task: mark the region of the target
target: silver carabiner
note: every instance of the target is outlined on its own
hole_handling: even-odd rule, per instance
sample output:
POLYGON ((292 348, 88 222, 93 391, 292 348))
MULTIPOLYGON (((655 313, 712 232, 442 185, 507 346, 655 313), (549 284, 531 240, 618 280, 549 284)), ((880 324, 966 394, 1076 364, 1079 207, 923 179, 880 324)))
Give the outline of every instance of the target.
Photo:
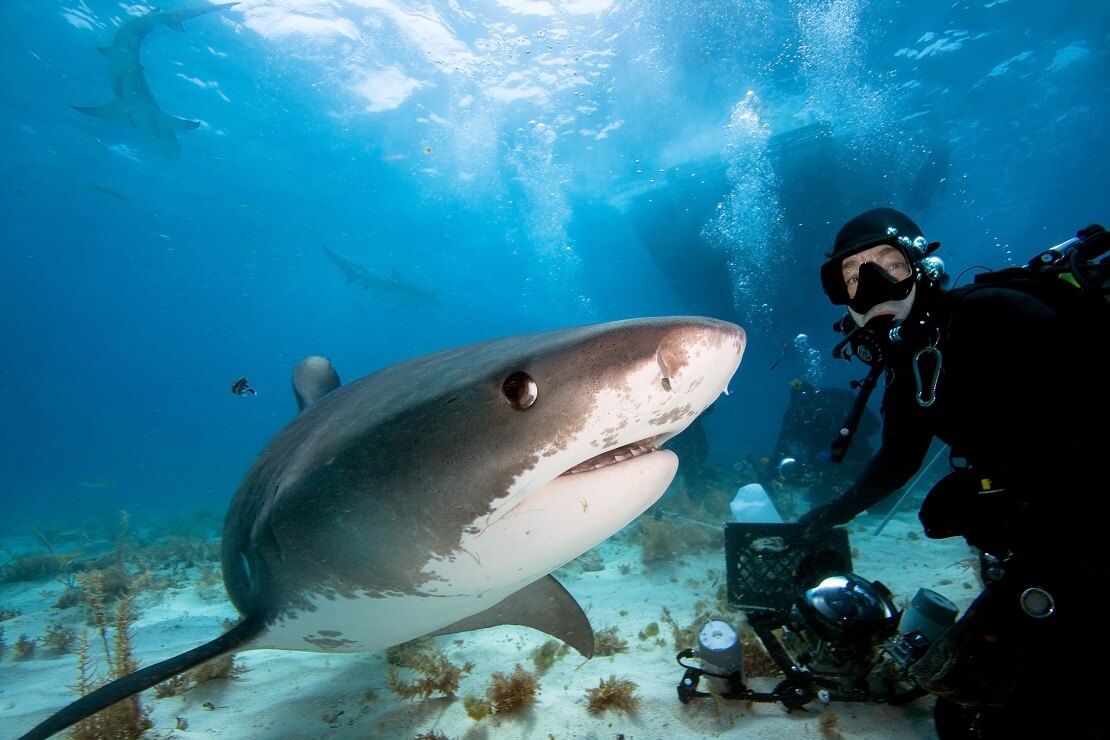
POLYGON ((942 363, 942 353, 935 346, 931 345, 913 354, 913 369, 917 392, 916 401, 920 407, 929 407, 936 401, 936 390, 942 363), (927 354, 933 355, 935 359, 934 368, 928 389, 923 386, 920 368, 921 364, 921 358, 927 354))

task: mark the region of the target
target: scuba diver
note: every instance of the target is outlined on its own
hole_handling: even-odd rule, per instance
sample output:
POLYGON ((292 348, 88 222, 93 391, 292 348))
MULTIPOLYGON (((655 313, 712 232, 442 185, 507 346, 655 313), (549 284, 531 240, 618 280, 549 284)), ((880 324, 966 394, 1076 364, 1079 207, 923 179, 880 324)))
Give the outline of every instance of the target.
MULTIPOLYGON (((1106 463, 1099 457, 1110 450, 1106 348, 1110 335, 1105 290, 1084 292, 1071 280, 1035 274, 1035 264, 978 276, 973 284, 947 289, 943 262, 931 255, 940 244, 926 241, 914 220, 892 208, 875 208, 855 216, 840 229, 819 273, 826 296, 849 313, 836 327, 847 335, 836 351, 872 366, 860 398, 884 375, 881 445, 856 481, 838 499, 809 511, 799 521, 808 537, 847 522, 905 484, 921 466, 934 436, 949 446, 952 471, 932 488, 918 512, 927 537, 962 536, 979 550, 983 590, 967 610, 910 669, 917 684, 937 696, 934 718, 939 738, 1006 738, 1024 736, 1105 737, 1108 724, 1098 709, 1099 685, 1085 682, 1104 651, 1105 626, 1099 605, 1109 583, 1103 547, 1107 517, 1106 463)), ((1080 231, 1075 247, 1102 257, 1110 240, 1099 226, 1080 231)), ((834 445, 841 453, 853 430, 848 422, 834 445)), ((1053 260, 1051 249, 1038 257, 1053 260)))
POLYGON ((783 416, 773 454, 764 465, 771 470, 760 470, 760 481, 767 490, 773 491, 783 486, 804 489, 810 506, 822 504, 837 497, 860 473, 873 452, 866 438, 878 432, 880 425, 876 415, 865 408, 859 427, 860 436, 839 465, 832 463, 828 444, 839 428, 840 421, 850 409, 856 396, 849 390, 835 387, 818 388, 801 379, 791 380, 789 401, 783 416))

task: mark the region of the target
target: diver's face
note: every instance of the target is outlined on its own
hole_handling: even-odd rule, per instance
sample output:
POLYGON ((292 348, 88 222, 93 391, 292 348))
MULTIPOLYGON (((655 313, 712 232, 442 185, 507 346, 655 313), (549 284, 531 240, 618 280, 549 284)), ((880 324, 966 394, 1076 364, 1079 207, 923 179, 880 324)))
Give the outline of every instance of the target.
MULTIPOLYGON (((892 282, 900 282, 910 277, 912 273, 911 267, 902 251, 892 246, 883 244, 870 248, 846 257, 842 263, 841 269, 849 299, 855 298, 859 283, 860 268, 867 263, 871 263, 883 271, 892 282)), ((863 313, 848 307, 849 313, 858 326, 864 326, 872 319, 878 316, 890 316, 896 323, 905 319, 912 307, 917 287, 913 286, 905 298, 878 303, 863 313)))

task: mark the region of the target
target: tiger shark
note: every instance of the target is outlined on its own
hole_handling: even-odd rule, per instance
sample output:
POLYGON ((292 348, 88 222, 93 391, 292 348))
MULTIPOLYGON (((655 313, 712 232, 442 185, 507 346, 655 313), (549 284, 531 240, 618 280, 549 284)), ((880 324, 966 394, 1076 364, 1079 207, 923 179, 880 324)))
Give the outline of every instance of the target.
POLYGON ((395 268, 388 278, 375 274, 363 266, 336 253, 324 244, 323 251, 342 273, 348 283, 354 283, 399 306, 413 308, 439 304, 438 296, 407 282, 395 268))
POLYGON ((660 446, 688 426, 723 393, 742 360, 746 333, 734 324, 703 317, 666 317, 613 322, 491 340, 417 357, 342 385, 326 358, 308 358, 293 374, 302 409, 268 444, 246 474, 229 507, 221 541, 225 587, 242 620, 211 642, 114 680, 54 714, 22 737, 46 738, 105 707, 219 655, 233 651, 261 648, 332 652, 376 651, 420 637, 514 624, 528 626, 563 640, 588 658, 593 655, 594 636, 585 612, 550 573, 605 540, 648 509, 664 492, 677 472, 678 456, 660 446))
POLYGON ((113 100, 101 106, 71 106, 77 111, 99 118, 130 126, 152 143, 163 155, 175 159, 180 156, 180 146, 175 132, 197 129, 201 122, 167 115, 158 105, 146 79, 140 56, 142 42, 151 31, 164 25, 183 33, 183 21, 228 8, 240 3, 231 3, 210 4, 168 11, 153 10, 125 23, 118 28, 111 44, 97 49, 108 61, 113 100))

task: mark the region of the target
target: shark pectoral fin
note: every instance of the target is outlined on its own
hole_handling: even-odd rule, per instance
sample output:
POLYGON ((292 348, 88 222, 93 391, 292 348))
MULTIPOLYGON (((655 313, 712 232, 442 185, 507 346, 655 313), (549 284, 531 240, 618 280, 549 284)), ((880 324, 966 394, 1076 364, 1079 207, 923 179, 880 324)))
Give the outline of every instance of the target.
POLYGON ((173 130, 193 130, 198 128, 202 123, 198 120, 191 120, 167 115, 165 118, 167 128, 173 130))
POLYGON ((594 656, 594 633, 587 617, 577 602, 553 576, 548 575, 511 595, 491 608, 466 618, 431 634, 443 635, 509 624, 525 626, 541 631, 568 644, 588 659, 594 656))
POLYGON ((131 125, 131 120, 125 105, 121 101, 117 100, 104 105, 88 107, 82 106, 70 106, 77 111, 95 117, 127 125, 131 125))

